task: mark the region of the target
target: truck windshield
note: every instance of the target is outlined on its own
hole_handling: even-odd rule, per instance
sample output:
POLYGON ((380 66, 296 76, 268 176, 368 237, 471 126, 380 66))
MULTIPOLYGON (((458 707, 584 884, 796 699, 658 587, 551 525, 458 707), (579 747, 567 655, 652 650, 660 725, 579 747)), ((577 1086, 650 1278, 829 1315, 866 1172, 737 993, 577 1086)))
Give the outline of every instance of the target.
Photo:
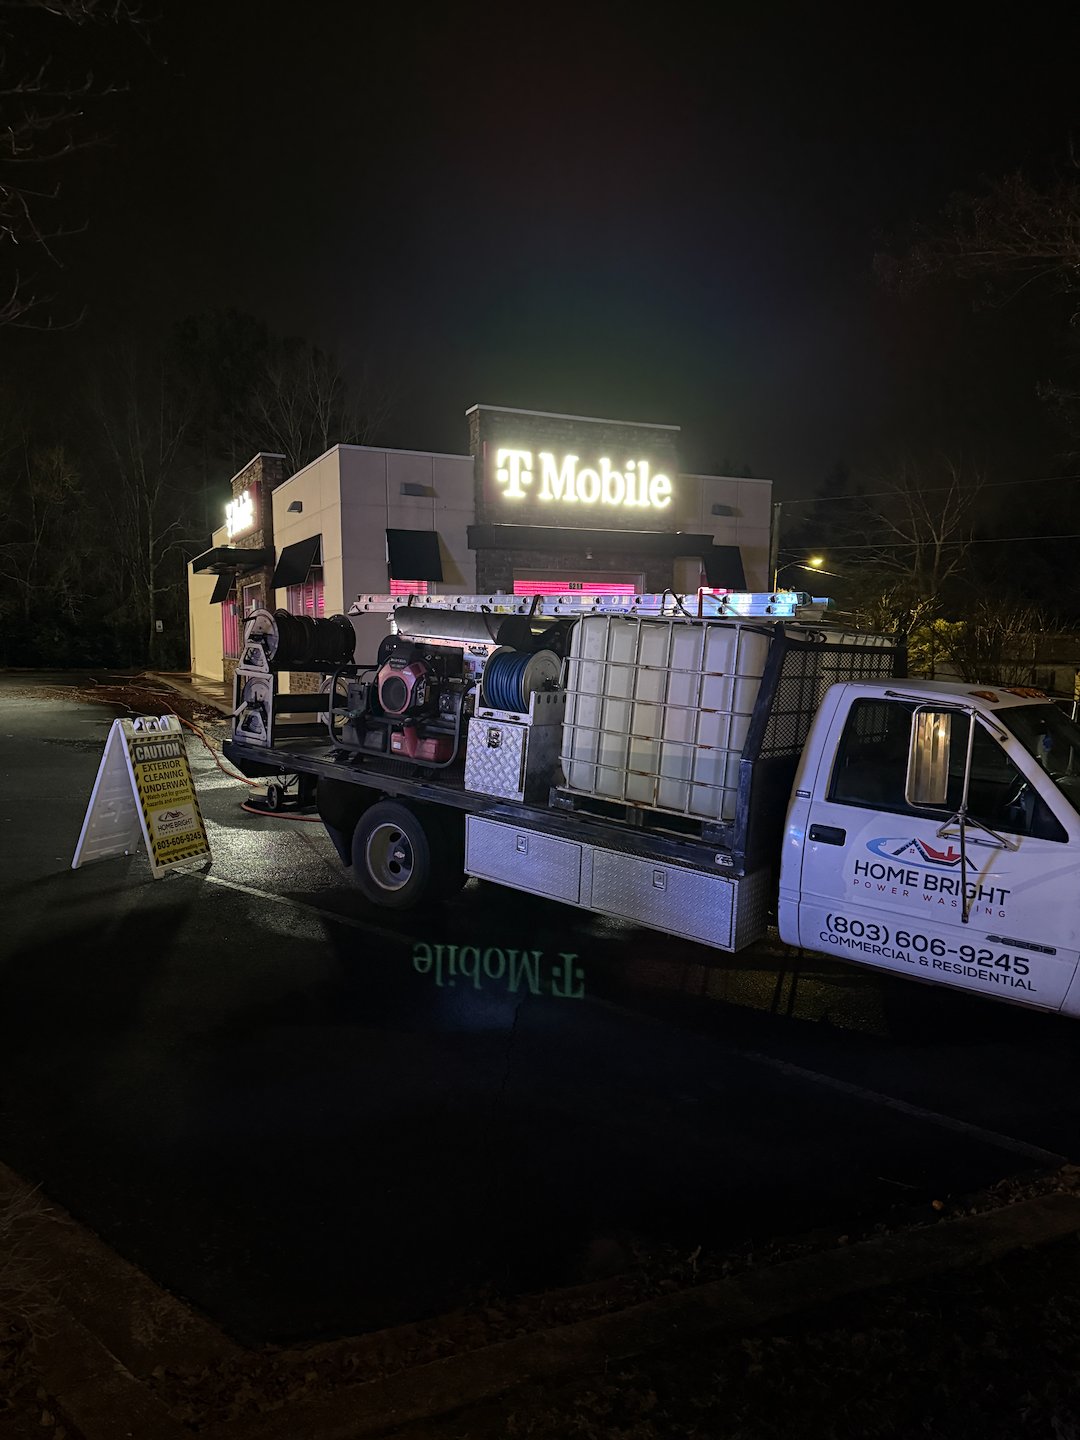
POLYGON ((1007 728, 1050 777, 1075 810, 1080 814, 1080 727, 1055 705, 1046 702, 999 710, 994 718, 1007 728))

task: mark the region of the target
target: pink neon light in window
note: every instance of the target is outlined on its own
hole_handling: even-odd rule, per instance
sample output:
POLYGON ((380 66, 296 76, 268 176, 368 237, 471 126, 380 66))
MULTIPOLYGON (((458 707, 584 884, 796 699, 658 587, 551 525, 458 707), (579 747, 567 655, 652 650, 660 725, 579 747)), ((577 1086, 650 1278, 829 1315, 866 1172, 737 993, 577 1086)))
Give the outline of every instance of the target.
POLYGON ((394 595, 418 595, 423 596, 429 594, 427 581, 411 581, 391 579, 389 594, 394 595))
POLYGON ((317 619, 325 614, 324 582, 321 575, 313 575, 302 585, 290 586, 287 590, 287 607, 290 613, 298 615, 307 615, 317 619))
POLYGON ((240 605, 234 590, 221 606, 222 642, 222 657, 239 658, 241 638, 241 623, 239 615, 240 605))
POLYGON ((552 581, 540 580, 515 579, 513 593, 517 596, 526 596, 537 595, 550 596, 581 592, 598 596, 633 596, 638 592, 632 583, 616 582, 598 582, 587 580, 580 581, 565 579, 552 581))

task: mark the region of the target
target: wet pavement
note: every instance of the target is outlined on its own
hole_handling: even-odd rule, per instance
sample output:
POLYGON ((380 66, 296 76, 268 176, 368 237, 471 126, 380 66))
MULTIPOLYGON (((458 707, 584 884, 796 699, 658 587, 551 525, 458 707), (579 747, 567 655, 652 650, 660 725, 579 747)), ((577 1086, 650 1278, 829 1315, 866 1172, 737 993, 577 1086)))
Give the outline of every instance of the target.
POLYGON ((215 857, 210 872, 152 881, 143 855, 70 870, 70 860, 111 718, 105 708, 27 695, 27 676, 0 676, 0 818, 5 922, 0 944, 0 1157, 151 1274, 242 1338, 281 1340, 356 1332, 438 1312, 496 1292, 573 1284, 619 1270, 644 1248, 711 1249, 876 1215, 990 1181, 1080 1151, 1077 1024, 804 958, 799 969, 766 949, 735 958, 472 881, 451 905, 402 917, 369 910, 353 892, 319 824, 256 817, 239 809, 247 791, 219 772, 197 740, 189 745, 215 857))

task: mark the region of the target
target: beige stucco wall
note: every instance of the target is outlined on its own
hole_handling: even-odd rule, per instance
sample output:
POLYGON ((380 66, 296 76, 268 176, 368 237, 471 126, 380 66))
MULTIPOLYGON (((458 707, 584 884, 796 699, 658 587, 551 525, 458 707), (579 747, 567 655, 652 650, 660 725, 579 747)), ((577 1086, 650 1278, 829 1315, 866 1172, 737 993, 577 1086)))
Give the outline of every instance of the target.
MULTIPOLYGON (((325 615, 329 616, 343 611, 342 570, 342 543, 338 451, 332 450, 296 473, 273 491, 272 499, 275 546, 278 559, 286 547, 315 535, 321 536, 325 615), (290 511, 289 505, 299 504, 302 509, 290 511)), ((312 689, 311 677, 283 673, 278 680, 282 693, 312 689)), ((269 609, 288 608, 288 588, 277 588, 269 598, 269 609)))
MULTIPOLYGON (((210 601, 218 576, 207 573, 194 574, 188 563, 188 588, 190 667, 192 675, 219 681, 223 680, 221 607, 217 604, 211 605, 210 601)), ((223 526, 211 536, 211 547, 228 543, 226 530, 223 526)))
POLYGON ((716 544, 738 546, 741 552, 747 589, 753 591, 770 590, 769 556, 772 495, 772 483, 768 480, 721 476, 680 475, 678 481, 679 527, 693 533, 711 534, 716 544), (717 515, 712 514, 714 504, 721 506, 733 513, 717 515))
MULTIPOLYGON (((386 593, 389 588, 385 533, 388 528, 435 530, 439 535, 444 581, 431 587, 442 593, 467 593, 475 590, 475 556, 467 544, 467 526, 473 522, 474 471, 472 457, 345 446, 338 449, 340 460, 344 606, 345 612, 361 593, 386 593)), ((358 636, 357 660, 366 662, 374 660, 378 644, 388 631, 385 616, 353 617, 358 636)))
POLYGON ((212 574, 192 572, 189 562, 188 571, 190 665, 192 675, 219 681, 223 679, 221 614, 220 605, 210 605, 210 598, 218 577, 212 574))
MULTIPOLYGON (((311 536, 320 535, 322 556, 326 615, 338 613, 344 609, 342 583, 342 531, 338 451, 333 450, 307 466, 275 489, 272 496, 275 545, 278 557, 286 547, 311 536), (298 503, 303 507, 299 512, 289 510, 289 506, 298 503)), ((270 608, 287 608, 287 591, 283 588, 274 591, 270 608)))

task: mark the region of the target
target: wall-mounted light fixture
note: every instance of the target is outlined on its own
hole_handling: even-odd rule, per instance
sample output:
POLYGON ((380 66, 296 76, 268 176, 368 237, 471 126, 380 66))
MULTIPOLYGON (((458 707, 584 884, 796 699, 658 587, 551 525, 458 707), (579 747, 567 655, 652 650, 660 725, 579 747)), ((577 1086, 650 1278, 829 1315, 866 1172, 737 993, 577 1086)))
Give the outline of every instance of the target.
POLYGON ((289 512, 302 513, 303 509, 303 502, 300 500, 293 500, 287 508, 289 512))

